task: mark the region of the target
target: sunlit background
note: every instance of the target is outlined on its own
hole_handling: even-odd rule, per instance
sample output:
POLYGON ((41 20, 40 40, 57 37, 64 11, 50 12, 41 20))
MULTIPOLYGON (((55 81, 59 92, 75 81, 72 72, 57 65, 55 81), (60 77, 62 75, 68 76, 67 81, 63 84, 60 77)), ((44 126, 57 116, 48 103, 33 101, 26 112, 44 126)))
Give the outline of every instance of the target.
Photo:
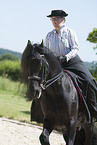
POLYGON ((36 0, 0 0, 0 48, 8 49, 22 53, 27 43, 27 40, 30 39, 31 41, 40 43, 42 39, 44 39, 47 33, 53 29, 53 27, 51 21, 46 17, 49 13, 50 15, 51 10, 57 9, 61 9, 65 10, 68 14, 68 16, 66 19, 66 26, 71 28, 76 32, 79 42, 80 47, 80 51, 79 54, 83 61, 97 61, 97 55, 94 54, 97 52, 92 49, 96 45, 89 42, 85 40, 87 39, 89 33, 94 29, 92 28, 97 28, 97 0, 62 0, 58 1, 54 0, 47 0, 49 1, 41 0, 42 1, 36 0))

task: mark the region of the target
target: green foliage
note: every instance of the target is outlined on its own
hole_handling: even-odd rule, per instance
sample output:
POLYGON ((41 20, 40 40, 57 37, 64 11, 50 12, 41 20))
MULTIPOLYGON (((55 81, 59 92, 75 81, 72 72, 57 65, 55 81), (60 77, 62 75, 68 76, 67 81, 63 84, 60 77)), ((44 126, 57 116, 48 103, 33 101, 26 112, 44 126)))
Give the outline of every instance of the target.
POLYGON ((92 32, 89 33, 87 40, 93 43, 97 43, 97 28, 94 28, 92 32))
POLYGON ((91 63, 92 67, 89 69, 91 73, 96 80, 97 82, 97 62, 93 62, 91 63))
POLYGON ((84 63, 86 67, 90 70, 95 70, 97 61, 87 62, 85 61, 84 63))
MULTIPOLYGON (((88 36, 87 41, 97 44, 97 33, 97 28, 94 28, 92 32, 90 32, 88 36)), ((97 49, 97 45, 96 44, 96 48, 95 46, 94 49, 97 49)))
POLYGON ((96 66, 95 70, 90 70, 91 73, 96 80, 97 82, 97 68, 96 66))
POLYGON ((13 61, 3 60, 5 61, 1 61, 0 64, 0 75, 6 77, 11 78, 9 79, 16 80, 14 81, 20 80, 21 76, 21 70, 20 65, 20 61, 13 61))
POLYGON ((16 81, 19 80, 20 80, 21 75, 20 77, 21 73, 20 64, 20 60, 15 56, 11 54, 3 54, 5 55, 1 55, 0 58, 0 75, 5 76, 3 77, 7 77, 11 79, 16 81))
POLYGON ((19 59, 15 56, 11 54, 4 54, 0 56, 0 61, 5 60, 6 60, 19 61, 19 59))
POLYGON ((93 74, 97 81, 97 66, 96 69, 95 69, 93 74))

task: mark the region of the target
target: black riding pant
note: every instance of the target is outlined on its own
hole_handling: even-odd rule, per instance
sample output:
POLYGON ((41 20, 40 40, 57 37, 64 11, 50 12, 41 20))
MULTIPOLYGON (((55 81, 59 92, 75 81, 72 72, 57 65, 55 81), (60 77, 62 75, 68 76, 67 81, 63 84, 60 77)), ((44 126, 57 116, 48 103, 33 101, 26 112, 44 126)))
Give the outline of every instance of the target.
POLYGON ((76 56, 67 62, 66 61, 62 62, 61 63, 64 69, 68 71, 69 71, 69 72, 74 80, 77 84, 81 90, 83 95, 85 98, 88 105, 88 107, 92 116, 94 117, 95 115, 97 118, 97 83, 89 71, 86 67, 83 62, 78 55, 76 56))

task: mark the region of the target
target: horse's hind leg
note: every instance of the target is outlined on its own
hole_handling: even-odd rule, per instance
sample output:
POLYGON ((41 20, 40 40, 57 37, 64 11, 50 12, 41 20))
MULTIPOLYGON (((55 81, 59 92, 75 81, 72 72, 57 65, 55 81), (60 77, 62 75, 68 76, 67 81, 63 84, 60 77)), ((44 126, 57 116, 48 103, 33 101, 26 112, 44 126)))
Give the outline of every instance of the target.
POLYGON ((84 128, 79 129, 81 130, 76 130, 76 133, 74 145, 84 145, 85 139, 85 133, 84 128))
POLYGON ((86 122, 84 126, 85 132, 85 144, 83 145, 92 145, 93 131, 93 124, 92 123, 90 124, 86 124, 86 122))
MULTIPOLYGON (((81 131, 76 130, 76 134, 75 138, 74 145, 84 145, 85 140, 85 136, 84 129, 79 130, 81 131)), ((65 130, 62 130, 64 139, 65 139, 65 140, 67 144, 67 140, 68 138, 66 132, 66 128, 65 130)), ((94 144, 93 143, 93 145, 94 145, 94 144)))
POLYGON ((75 138, 76 132, 76 125, 78 114, 78 100, 76 101, 75 99, 73 103, 72 101, 71 112, 71 113, 69 121, 67 125, 66 124, 67 132, 67 138, 66 145, 74 145, 75 138))
POLYGON ((50 145, 49 140, 49 136, 52 131, 54 128, 54 124, 47 119, 45 117, 44 122, 43 131, 42 132, 39 139, 40 139, 40 141, 41 145, 50 145))

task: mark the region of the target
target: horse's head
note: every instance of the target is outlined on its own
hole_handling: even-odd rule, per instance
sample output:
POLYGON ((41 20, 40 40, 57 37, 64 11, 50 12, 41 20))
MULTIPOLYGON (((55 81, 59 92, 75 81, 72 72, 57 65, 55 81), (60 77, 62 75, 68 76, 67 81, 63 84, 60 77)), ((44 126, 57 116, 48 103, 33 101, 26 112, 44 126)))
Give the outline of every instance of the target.
POLYGON ((29 40, 26 48, 26 49, 23 54, 21 63, 22 69, 22 71, 27 75, 25 75, 27 78, 26 77, 27 81, 28 90, 27 93, 27 97, 31 99, 32 97, 32 99, 39 98, 41 95, 42 91, 41 87, 41 83, 44 81, 47 76, 48 72, 47 74, 48 68, 48 64, 46 60, 44 55, 41 54, 37 51, 38 47, 42 47, 40 45, 36 44, 32 45, 29 40))
POLYGON ((28 87, 27 95, 26 95, 29 100, 32 100, 34 98, 39 98, 41 95, 42 89, 45 89, 59 79, 62 75, 61 71, 62 71, 61 65, 57 59, 49 49, 45 47, 41 44, 34 44, 33 46, 29 40, 26 48, 25 51, 24 51, 22 56, 21 65, 24 83, 26 83, 28 87))

